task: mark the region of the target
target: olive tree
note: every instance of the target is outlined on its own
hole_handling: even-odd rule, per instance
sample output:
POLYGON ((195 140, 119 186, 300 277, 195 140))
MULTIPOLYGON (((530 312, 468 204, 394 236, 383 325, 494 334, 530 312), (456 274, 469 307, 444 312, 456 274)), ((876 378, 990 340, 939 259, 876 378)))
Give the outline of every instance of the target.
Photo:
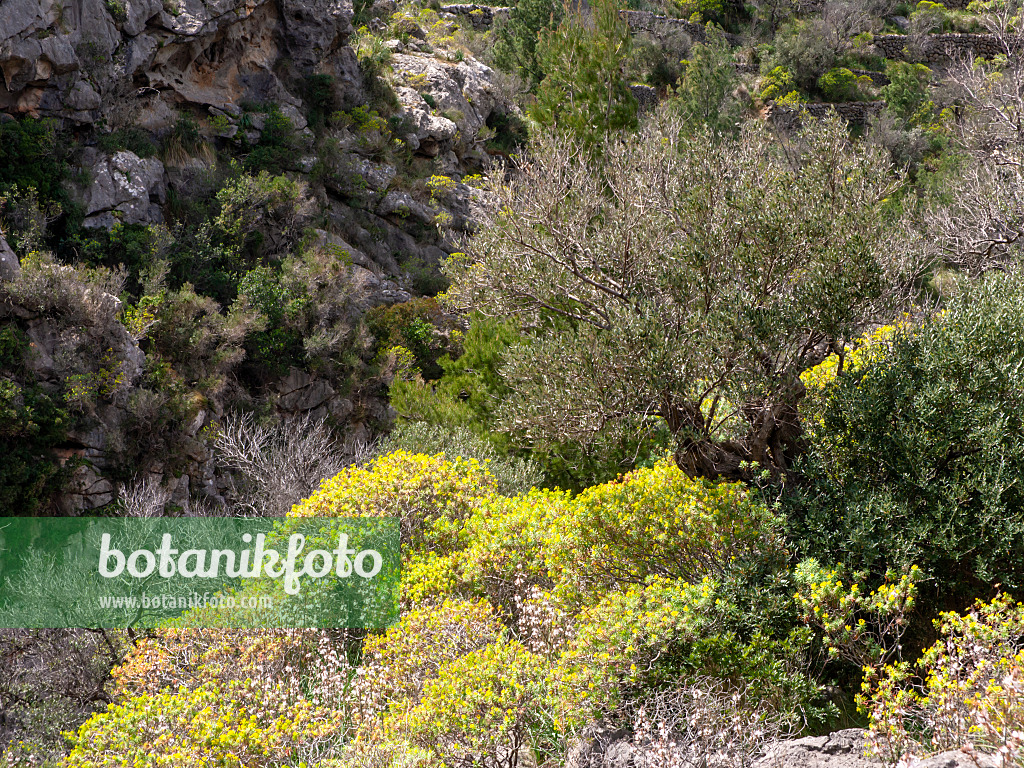
POLYGON ((679 466, 691 476, 743 477, 755 463, 776 473, 785 471, 799 448, 801 432, 796 407, 804 391, 798 375, 833 351, 842 355, 846 343, 874 323, 889 319, 910 299, 923 267, 908 226, 885 216, 883 201, 903 182, 880 150, 852 143, 839 120, 813 122, 789 140, 778 139, 764 124, 748 124, 736 142, 717 142, 707 133, 686 134, 672 118, 660 116, 637 133, 609 143, 598 158, 568 137, 541 136, 512 179, 492 184, 495 214, 446 268, 454 284, 447 297, 454 306, 516 319, 525 333, 502 371, 515 392, 503 406, 501 425, 527 441, 568 440, 588 442, 596 437, 669 427, 679 466))

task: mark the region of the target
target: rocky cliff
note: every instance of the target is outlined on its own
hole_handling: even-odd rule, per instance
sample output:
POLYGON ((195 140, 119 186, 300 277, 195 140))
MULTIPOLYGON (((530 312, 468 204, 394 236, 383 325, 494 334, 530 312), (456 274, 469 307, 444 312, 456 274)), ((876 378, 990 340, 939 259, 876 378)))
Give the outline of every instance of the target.
MULTIPOLYGON (((488 151, 491 124, 517 112, 495 85, 493 73, 454 43, 461 24, 471 31, 477 16, 448 12, 405 20, 401 35, 354 38, 351 3, 332 0, 4 0, 0 7, 0 126, 46 125, 67 165, 53 206, 15 183, 0 191, 0 328, 27 343, 24 353, 0 372, 21 394, 10 396, 12 412, 31 413, 26 393, 37 391, 68 412, 57 437, 36 450, 55 460, 52 476, 65 475, 51 507, 69 515, 108 504, 131 478, 147 478, 171 490, 173 503, 186 511, 196 502, 230 504, 231 482, 215 461, 210 436, 227 411, 241 406, 269 417, 328 419, 350 447, 369 440, 392 419, 383 392, 389 373, 387 350, 421 313, 437 311, 434 305, 412 302, 413 309, 381 313, 443 288, 436 268, 473 226, 480 193, 462 179, 490 168, 497 153, 488 151), (187 346, 176 361, 166 342, 175 322, 165 302, 150 322, 163 332, 128 327, 144 312, 143 267, 126 266, 128 287, 96 287, 88 269, 97 264, 117 270, 127 236, 145 239, 170 273, 155 295, 182 297, 195 286, 188 322, 217 328, 218 342, 203 370, 190 374, 187 346), (269 271, 282 293, 287 270, 300 275, 305 327, 288 314, 253 310, 258 290, 236 288, 269 271), (272 333, 292 334, 292 357, 268 353, 261 369, 253 373, 257 352, 272 333), (124 447, 137 439, 148 423, 165 437, 149 453, 124 447), (217 272, 235 283, 222 290, 203 272, 216 257, 230 265, 217 272), (39 296, 39 284, 59 283, 63 303, 39 296), (26 222, 41 210, 43 231, 34 239, 26 222), (331 338, 329 353, 310 352, 323 336, 331 338), (157 411, 140 420, 141 401, 151 400, 157 411), (249 325, 232 338, 234 318, 248 318, 249 325), (245 204, 225 203, 228 193, 248 194, 245 204), (46 247, 59 255, 41 260, 29 252, 46 247), (281 219, 281 189, 287 191, 288 220, 281 219), (161 364, 172 373, 155 383, 161 364), (225 224, 226 210, 241 217, 225 224), (92 309, 70 313, 66 304, 92 309)), ((16 513, 17 493, 0 490, 2 513, 16 513)), ((368 12, 386 20, 395 9, 385 2, 368 12)), ((427 338, 421 344, 436 354, 446 341, 427 338)))

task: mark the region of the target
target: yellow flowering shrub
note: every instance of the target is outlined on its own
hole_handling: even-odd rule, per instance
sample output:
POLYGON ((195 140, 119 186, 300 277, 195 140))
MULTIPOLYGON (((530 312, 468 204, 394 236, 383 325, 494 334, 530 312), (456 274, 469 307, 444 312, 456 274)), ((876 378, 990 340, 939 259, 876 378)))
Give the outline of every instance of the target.
MULTIPOLYGON (((870 364, 884 359, 897 333, 909 330, 909 323, 902 323, 885 325, 863 335, 846 353, 843 363, 843 372, 855 372, 870 364)), ((801 374, 801 380, 808 390, 821 390, 833 382, 839 373, 840 356, 834 353, 827 357, 820 363, 801 374)))
POLYGON ((134 696, 95 715, 70 736, 72 750, 66 763, 69 768, 103 768, 151 766, 221 766, 225 768, 274 766, 303 758, 303 746, 341 735, 343 723, 340 711, 325 717, 308 700, 282 696, 253 695, 259 686, 255 681, 233 681, 226 686, 208 682, 196 688, 134 696))
POLYGON ((479 462, 395 451, 363 467, 349 467, 292 509, 291 517, 397 517, 403 522, 403 616, 393 627, 347 642, 315 630, 250 632, 188 628, 164 629, 143 640, 115 674, 118 706, 88 722, 74 741, 79 765, 113 765, 114 752, 171 765, 183 743, 196 741, 196 763, 228 765, 299 764, 304 754, 337 759, 345 766, 492 765, 528 747, 541 759, 561 757, 565 745, 591 718, 613 710, 634 695, 708 676, 743 688, 758 705, 789 713, 796 698, 808 699, 812 686, 798 670, 802 639, 763 631, 759 610, 767 594, 793 598, 771 585, 787 561, 775 515, 744 486, 689 479, 667 460, 579 494, 535 489, 514 497, 498 494, 492 475, 479 462))
POLYGON ((510 754, 516 754, 522 747, 532 747, 535 752, 549 752, 561 745, 544 738, 546 721, 550 716, 546 703, 545 671, 540 659, 515 640, 502 639, 469 653, 441 670, 439 676, 427 684, 420 701, 404 719, 393 721, 393 727, 405 733, 412 744, 428 750, 442 765, 454 767, 471 764, 496 766, 507 765, 510 754))
MULTIPOLYGON (((830 389, 840 372, 840 357, 834 352, 817 365, 803 372, 799 378, 806 388, 806 395, 800 406, 803 425, 810 438, 819 442, 832 455, 844 452, 844 435, 830 435, 825 428, 825 421, 821 411, 825 406, 830 389)), ((899 333, 907 332, 910 327, 908 322, 881 326, 872 332, 864 334, 858 341, 847 349, 842 364, 842 373, 852 374, 884 361, 899 333)))
POLYGON ((875 752, 890 762, 950 750, 992 754, 1003 768, 1024 765, 1024 605, 1002 593, 989 603, 978 601, 966 614, 943 613, 935 623, 940 638, 921 657, 916 678, 907 662, 887 666, 877 678, 864 681, 872 742, 875 752))
POLYGON ((154 694, 183 687, 192 688, 215 680, 225 683, 242 678, 275 679, 281 676, 286 668, 298 668, 310 645, 312 631, 266 629, 243 630, 190 628, 186 629, 158 629, 150 636, 140 639, 124 662, 112 671, 116 694, 125 696, 145 693, 154 694))
POLYGON ((404 713, 419 700, 425 685, 461 657, 496 640, 503 631, 503 627, 486 601, 446 600, 438 605, 426 605, 405 613, 399 622, 381 634, 370 636, 364 643, 362 663, 356 689, 358 704, 357 720, 365 726, 364 735, 375 732, 380 724, 380 718, 390 706, 393 712, 404 713))
POLYGON ((617 705, 623 686, 637 686, 652 673, 651 664, 665 649, 669 643, 693 641, 705 634, 723 630, 718 613, 712 609, 718 586, 709 579, 694 584, 652 576, 648 583, 607 595, 578 618, 575 641, 561 654, 559 683, 567 717, 576 709, 578 717, 586 718, 588 714, 617 705))
POLYGON ((614 710, 626 696, 635 696, 638 692, 680 685, 697 677, 723 679, 745 687, 754 701, 766 704, 783 716, 789 716, 797 701, 805 702, 812 698, 814 686, 803 674, 803 654, 810 635, 803 629, 774 638, 760 631, 743 631, 740 607, 725 588, 708 577, 696 583, 652 577, 644 584, 609 594, 579 617, 571 643, 567 643, 555 671, 559 693, 560 717, 567 728, 578 727, 604 711, 614 710))
POLYGON ((102 766, 267 766, 298 761, 342 740, 349 715, 339 694, 349 688, 349 664, 329 632, 317 630, 272 630, 164 629, 140 640, 123 664, 113 670, 115 703, 83 724, 76 734, 68 734, 73 748, 67 765, 77 768, 98 768, 102 766))
POLYGON ((480 501, 496 491, 496 480, 478 461, 457 457, 449 460, 443 455, 431 456, 398 451, 378 458, 366 467, 350 467, 324 482, 314 494, 291 509, 290 517, 332 516, 337 517, 398 517, 401 521, 403 547, 415 549, 428 544, 435 550, 453 547, 459 540, 463 521, 480 501))
POLYGON ((641 584, 650 576, 696 581, 707 575, 717 578, 746 561, 779 561, 785 556, 777 518, 741 483, 717 483, 688 477, 668 458, 649 469, 638 469, 617 481, 589 488, 566 506, 564 515, 554 521, 548 543, 552 566, 567 598, 589 602, 588 596, 624 584, 641 584))
POLYGON ((917 595, 917 585, 924 575, 916 565, 900 576, 890 571, 885 582, 873 590, 862 590, 861 584, 868 575, 861 573, 844 583, 840 569, 823 567, 812 557, 798 564, 793 578, 798 588, 795 598, 805 622, 813 626, 822 634, 832 657, 840 656, 860 667, 876 667, 901 657, 901 640, 907 628, 917 595))
POLYGON ((786 559, 777 518, 744 486, 689 478, 668 459, 652 467, 639 469, 612 482, 590 488, 574 497, 564 492, 537 489, 513 498, 494 495, 478 502, 462 529, 464 548, 439 555, 433 552, 414 555, 405 576, 405 596, 420 599, 439 596, 452 589, 467 596, 485 594, 496 604, 511 612, 517 584, 551 587, 566 607, 593 604, 603 593, 629 584, 642 584, 650 575, 692 580, 739 571, 751 563, 781 567, 786 559))
POLYGON ((405 574, 407 594, 422 596, 438 594, 442 587, 464 594, 485 594, 493 604, 511 612, 518 585, 550 583, 552 576, 548 556, 553 538, 559 535, 560 525, 573 502, 567 492, 534 489, 516 497, 493 496, 480 503, 466 522, 466 548, 444 558, 432 557, 423 559, 421 564, 414 562, 405 574))

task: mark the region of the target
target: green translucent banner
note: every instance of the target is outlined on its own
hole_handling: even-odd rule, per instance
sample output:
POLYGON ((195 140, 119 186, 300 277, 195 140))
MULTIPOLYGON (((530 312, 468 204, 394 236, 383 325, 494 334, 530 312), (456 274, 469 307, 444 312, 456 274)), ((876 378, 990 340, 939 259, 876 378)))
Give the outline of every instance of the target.
POLYGON ((243 519, 239 518, 0 518, 0 628, 114 628, 172 626, 253 628, 382 628, 396 620, 400 572, 399 526, 396 518, 243 519))

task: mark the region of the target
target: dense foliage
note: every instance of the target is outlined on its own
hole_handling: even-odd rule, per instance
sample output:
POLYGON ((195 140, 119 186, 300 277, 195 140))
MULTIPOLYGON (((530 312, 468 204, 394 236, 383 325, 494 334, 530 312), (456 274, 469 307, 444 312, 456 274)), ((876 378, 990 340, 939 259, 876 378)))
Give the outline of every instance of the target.
POLYGON ((0 263, 0 513, 66 514, 70 478, 93 477, 117 499, 90 514, 200 514, 396 518, 401 528, 401 617, 385 630, 201 630, 197 611, 158 631, 12 631, 0 637, 0 766, 326 766, 330 768, 555 768, 600 725, 633 741, 636 764, 654 768, 750 766, 772 738, 863 726, 878 757, 901 767, 940 750, 961 750, 1006 768, 1024 767, 1024 560, 1024 65, 1022 7, 1018 0, 976 0, 963 8, 888 0, 599 0, 589 3, 520 0, 505 10, 357 0, 347 80, 280 58, 275 68, 295 99, 179 113, 162 133, 131 124, 78 126, 24 116, 0 121, 0 233, 19 263, 0 263), (157 225, 85 219, 83 158, 124 152, 159 160, 173 179, 157 225), (210 504, 178 477, 200 463, 228 490, 210 504), (484 83, 472 102, 437 85, 443 77, 484 83))

